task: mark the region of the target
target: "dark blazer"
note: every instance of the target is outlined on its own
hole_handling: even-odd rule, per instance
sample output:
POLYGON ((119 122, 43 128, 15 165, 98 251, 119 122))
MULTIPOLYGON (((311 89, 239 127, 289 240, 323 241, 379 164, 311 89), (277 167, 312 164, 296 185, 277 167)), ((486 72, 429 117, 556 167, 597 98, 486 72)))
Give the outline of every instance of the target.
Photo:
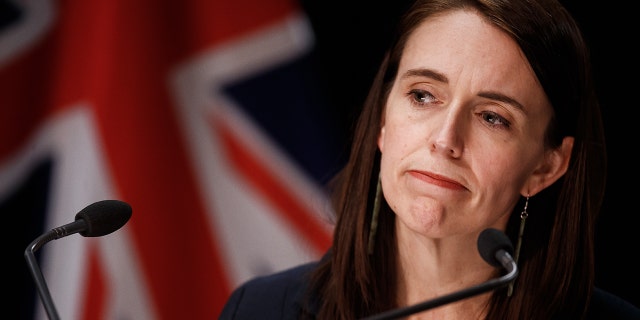
POLYGON ((308 281, 308 275, 317 266, 317 262, 312 262, 270 275, 254 278, 235 290, 228 300, 218 320, 269 319, 298 319, 303 310, 312 314, 317 313, 304 304, 308 281))
MULTIPOLYGON (((218 320, 278 319, 279 320, 298 319, 303 312, 314 315, 317 313, 314 307, 305 305, 305 296, 308 283, 308 275, 317 266, 317 262, 312 262, 270 275, 255 278, 245 283, 234 291, 227 302, 218 320)), ((597 288, 594 291, 587 319, 592 320, 640 320, 640 309, 619 297, 597 288)))

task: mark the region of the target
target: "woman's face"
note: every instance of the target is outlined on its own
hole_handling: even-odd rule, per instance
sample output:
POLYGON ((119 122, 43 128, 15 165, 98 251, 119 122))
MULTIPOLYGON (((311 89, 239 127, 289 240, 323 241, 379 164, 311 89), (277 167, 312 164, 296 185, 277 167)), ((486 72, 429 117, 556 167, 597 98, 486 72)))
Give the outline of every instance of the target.
POLYGON ((510 214, 520 195, 535 194, 556 180, 566 171, 572 140, 568 137, 560 149, 546 151, 543 143, 545 130, 552 116, 552 110, 544 92, 526 59, 516 43, 503 32, 482 19, 477 13, 468 11, 456 11, 428 19, 422 23, 408 39, 394 84, 387 101, 378 143, 381 154, 381 180, 385 198, 396 214, 401 225, 430 238, 439 238, 451 235, 471 233, 475 234, 488 227, 505 229, 510 214))

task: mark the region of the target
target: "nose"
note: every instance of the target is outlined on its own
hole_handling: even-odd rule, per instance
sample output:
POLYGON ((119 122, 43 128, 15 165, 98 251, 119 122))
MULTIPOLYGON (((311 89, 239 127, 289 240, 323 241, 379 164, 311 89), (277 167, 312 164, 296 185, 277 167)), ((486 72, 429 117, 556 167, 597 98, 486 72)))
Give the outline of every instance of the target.
POLYGON ((453 110, 450 110, 432 132, 429 143, 431 151, 452 158, 459 158, 462 154, 463 146, 464 126, 462 116, 453 110))

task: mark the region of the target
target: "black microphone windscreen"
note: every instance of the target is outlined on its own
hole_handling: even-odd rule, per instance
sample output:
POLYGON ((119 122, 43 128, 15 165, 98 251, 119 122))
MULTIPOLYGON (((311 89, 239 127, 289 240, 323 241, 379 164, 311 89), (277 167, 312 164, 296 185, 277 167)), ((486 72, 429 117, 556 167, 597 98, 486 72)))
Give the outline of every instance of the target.
POLYGON ((132 209, 130 205, 125 202, 117 200, 103 200, 94 203, 86 207, 76 214, 75 219, 76 221, 81 219, 86 222, 86 229, 79 233, 83 236, 88 237, 97 237, 109 234, 124 226, 130 218, 132 213, 132 209))
POLYGON ((493 228, 489 228, 482 231, 479 236, 477 242, 479 253, 485 261, 491 265, 499 267, 503 264, 496 258, 496 254, 500 249, 504 250, 510 254, 513 254, 513 247, 509 238, 501 231, 493 228))

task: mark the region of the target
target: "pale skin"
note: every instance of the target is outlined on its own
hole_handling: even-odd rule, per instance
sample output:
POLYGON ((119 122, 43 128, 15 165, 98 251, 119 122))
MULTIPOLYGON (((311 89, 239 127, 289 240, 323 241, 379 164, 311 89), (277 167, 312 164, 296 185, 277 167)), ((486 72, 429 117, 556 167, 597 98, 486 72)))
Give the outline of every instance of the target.
MULTIPOLYGON (((505 230, 509 217, 520 196, 531 196, 531 205, 535 205, 535 195, 561 177, 567 169, 573 142, 572 137, 566 137, 559 148, 553 149, 544 146, 544 134, 553 112, 549 102, 531 67, 515 42, 505 33, 487 22, 475 12, 458 10, 429 19, 421 24, 410 37, 403 54, 396 79, 387 101, 378 143, 381 154, 381 181, 385 198, 397 216, 396 225, 398 240, 400 280, 398 293, 400 306, 411 305, 481 283, 495 276, 496 269, 483 261, 477 250, 477 237, 482 230, 489 227, 505 230)), ((485 316, 486 294, 416 314, 415 319, 479 319, 485 316)))

